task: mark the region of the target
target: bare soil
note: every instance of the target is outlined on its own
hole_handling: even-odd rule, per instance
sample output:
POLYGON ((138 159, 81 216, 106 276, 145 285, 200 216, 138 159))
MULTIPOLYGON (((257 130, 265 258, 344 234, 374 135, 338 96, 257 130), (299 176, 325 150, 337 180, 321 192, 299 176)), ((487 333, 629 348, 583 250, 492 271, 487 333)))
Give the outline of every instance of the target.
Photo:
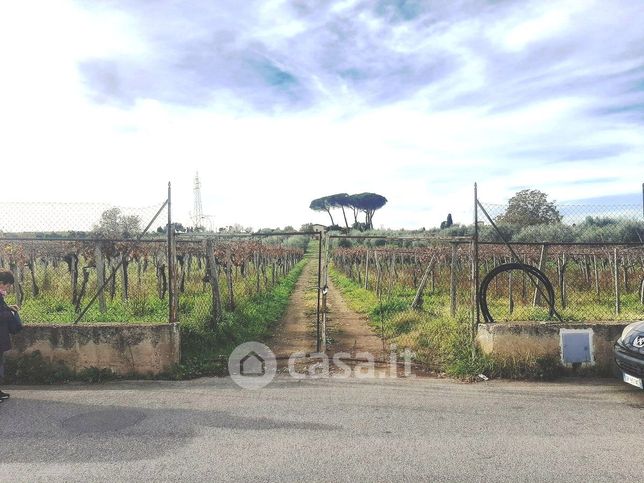
MULTIPOLYGON (((316 351, 316 296, 318 269, 317 258, 310 258, 297 282, 286 313, 275 332, 271 348, 278 357, 284 357, 298 351, 309 353, 316 351)), ((354 358, 358 352, 370 352, 376 357, 381 357, 383 350, 383 344, 381 339, 368 324, 367 318, 350 309, 340 293, 329 278, 328 285, 326 323, 327 321, 327 352, 330 356, 337 352, 349 352, 354 358)))
POLYGON ((347 304, 339 290, 335 287, 330 277, 328 281, 327 308, 327 353, 332 354, 339 352, 349 352, 354 357, 361 352, 368 352, 379 358, 384 352, 383 342, 380 336, 369 326, 367 317, 352 310, 347 304))
POLYGON ((286 313, 277 327, 273 336, 270 348, 278 357, 290 356, 294 352, 302 351, 306 353, 315 352, 316 348, 316 321, 315 304, 312 313, 306 299, 306 294, 311 293, 315 294, 317 289, 317 259, 310 258, 303 270, 292 294, 286 313))

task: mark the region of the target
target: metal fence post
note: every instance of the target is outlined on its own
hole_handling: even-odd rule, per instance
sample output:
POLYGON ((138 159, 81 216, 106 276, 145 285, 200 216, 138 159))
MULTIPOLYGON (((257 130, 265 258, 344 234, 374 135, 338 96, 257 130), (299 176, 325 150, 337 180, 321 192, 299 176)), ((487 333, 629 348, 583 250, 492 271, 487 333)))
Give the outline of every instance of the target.
POLYGON ((480 310, 478 302, 479 294, 479 238, 478 215, 478 204, 477 183, 474 183, 474 236, 473 240, 474 248, 473 272, 474 290, 475 319, 475 324, 477 328, 480 323, 480 310))
POLYGON ((169 315, 169 323, 175 323, 177 319, 176 288, 175 263, 175 254, 176 252, 174 242, 174 227, 172 222, 171 199, 171 182, 168 182, 168 190, 167 201, 168 213, 167 236, 168 278, 168 293, 169 315))
POLYGON ((317 321, 316 325, 317 333, 316 352, 320 352, 321 344, 320 321, 320 300, 322 288, 321 285, 322 261, 322 231, 320 231, 318 238, 319 242, 318 253, 318 266, 317 289, 317 302, 316 315, 317 321))

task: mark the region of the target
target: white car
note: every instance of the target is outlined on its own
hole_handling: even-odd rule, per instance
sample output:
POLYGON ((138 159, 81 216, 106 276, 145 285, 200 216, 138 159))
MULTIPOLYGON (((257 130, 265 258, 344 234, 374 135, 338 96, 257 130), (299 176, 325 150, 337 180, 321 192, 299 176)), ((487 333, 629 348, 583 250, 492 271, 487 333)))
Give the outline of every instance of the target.
POLYGON ((615 360, 617 364, 622 371, 624 381, 637 387, 644 389, 643 378, 644 380, 644 321, 640 321, 628 325, 623 331, 621 336, 615 344, 614 349, 615 360))

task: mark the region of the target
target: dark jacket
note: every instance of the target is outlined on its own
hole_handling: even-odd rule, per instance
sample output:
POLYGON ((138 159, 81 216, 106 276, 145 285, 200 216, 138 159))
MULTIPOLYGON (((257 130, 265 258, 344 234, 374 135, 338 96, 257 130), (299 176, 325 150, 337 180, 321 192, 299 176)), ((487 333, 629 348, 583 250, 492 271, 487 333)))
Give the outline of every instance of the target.
POLYGON ((9 308, 3 298, 0 294, 0 353, 10 350, 12 346, 9 331, 9 322, 13 315, 12 311, 9 308))

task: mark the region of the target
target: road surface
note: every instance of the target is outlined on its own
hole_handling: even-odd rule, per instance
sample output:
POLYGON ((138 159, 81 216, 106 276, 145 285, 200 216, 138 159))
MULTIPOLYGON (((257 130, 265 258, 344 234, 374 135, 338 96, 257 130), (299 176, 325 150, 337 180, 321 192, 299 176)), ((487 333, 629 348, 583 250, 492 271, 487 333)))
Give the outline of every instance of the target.
POLYGON ((228 378, 207 378, 182 382, 134 381, 103 384, 5 388, 13 397, 0 405, 0 481, 169 481, 423 481, 642 481, 644 393, 614 380, 569 381, 554 383, 524 383, 497 381, 469 384, 443 379, 343 379, 295 380, 283 374, 262 390, 241 390, 228 378))

